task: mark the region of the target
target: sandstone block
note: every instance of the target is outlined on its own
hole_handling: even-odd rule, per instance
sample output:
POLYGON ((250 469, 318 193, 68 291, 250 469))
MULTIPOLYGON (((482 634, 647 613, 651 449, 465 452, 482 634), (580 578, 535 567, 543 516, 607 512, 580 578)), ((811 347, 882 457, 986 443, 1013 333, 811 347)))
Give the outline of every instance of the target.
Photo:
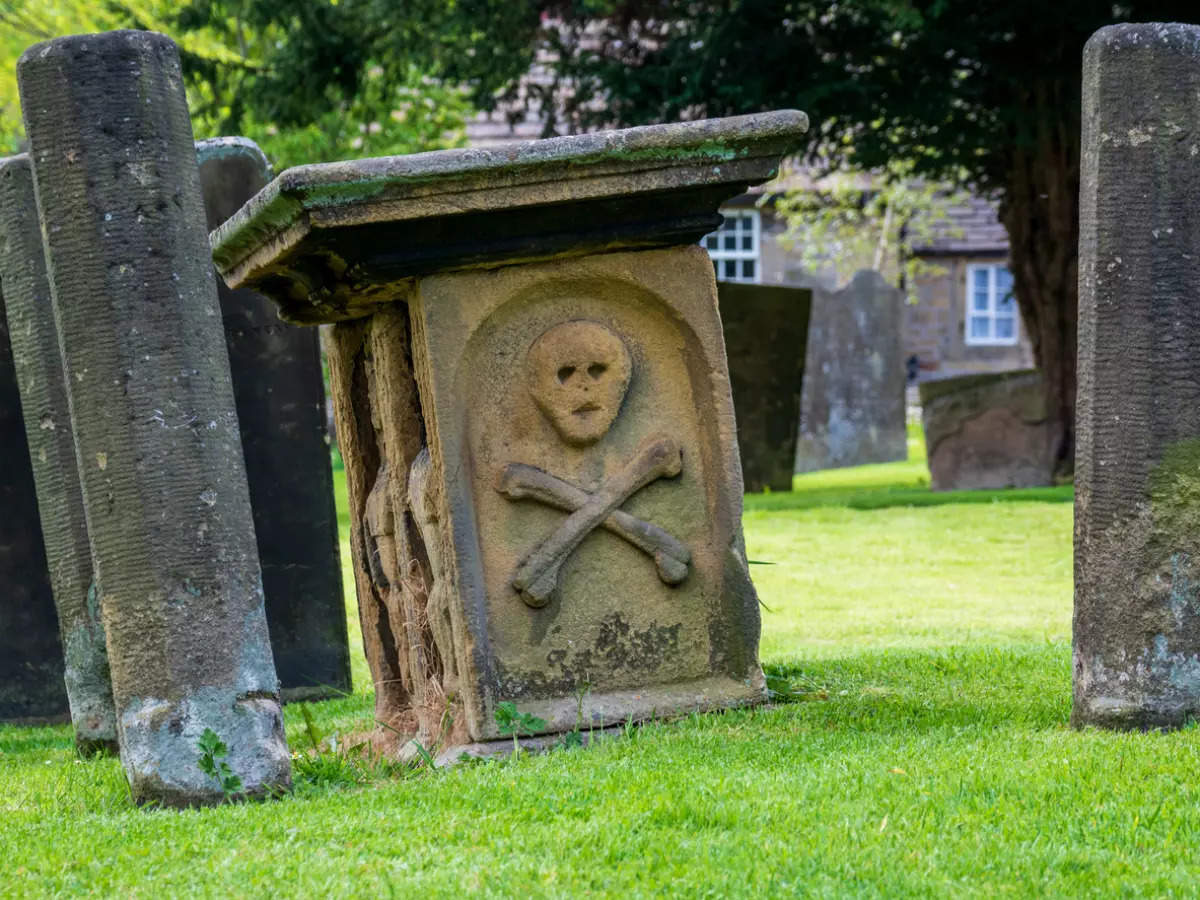
POLYGON ((1042 375, 1034 370, 962 376, 925 382, 919 388, 932 490, 963 490, 1045 486, 1053 483, 1055 437, 1047 415, 1042 375))
POLYGON ((759 613, 744 554, 740 520, 742 485, 713 268, 697 241, 716 226, 720 201, 771 175, 806 127, 802 113, 783 112, 547 140, 500 151, 453 151, 298 168, 284 173, 213 234, 215 260, 228 283, 266 292, 294 322, 337 322, 326 342, 341 447, 347 467, 360 613, 380 721, 440 746, 499 737, 496 709, 504 701, 544 720, 549 732, 650 716, 761 701, 766 693, 757 660, 759 613))

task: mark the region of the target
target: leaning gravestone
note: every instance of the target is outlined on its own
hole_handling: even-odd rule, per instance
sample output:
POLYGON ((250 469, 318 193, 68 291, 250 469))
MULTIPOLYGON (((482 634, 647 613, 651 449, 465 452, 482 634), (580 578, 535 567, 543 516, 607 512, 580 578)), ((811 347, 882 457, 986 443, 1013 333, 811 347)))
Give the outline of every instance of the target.
MULTIPOLYGON (((38 525, 38 509, 33 472, 22 417, 22 410, 10 344, 10 327, 0 315, 0 511, 0 619, 4 626, 0 631, 0 721, 46 721, 66 718, 69 703, 63 683, 62 655, 53 594, 42 535, 38 525)), ((7 208, 11 186, 11 173, 6 165, 0 169, 0 205, 7 208)), ((0 233, 0 253, 6 252, 6 238, 0 233)), ((11 290, 7 277, 0 284, 0 291, 11 290)))
POLYGON ((792 490, 809 318, 812 292, 807 289, 722 282, 718 284, 719 305, 735 410, 744 484, 747 492, 792 490))
POLYGON ((980 374, 922 382, 919 390, 932 490, 993 489, 1052 485, 1055 465, 1056 435, 1048 418, 1043 375, 1033 370, 980 374))
MULTIPOLYGON (((351 689, 348 642, 319 345, 316 330, 281 323, 270 300, 253 290, 231 290, 217 280, 264 587, 266 612, 276 670, 286 699, 325 697, 351 689)), ((270 166, 258 146, 243 138, 219 138, 197 143, 197 157, 209 231, 216 228, 270 180, 270 166)))
MULTIPOLYGON (((45 654, 37 671, 45 683, 21 687, 32 697, 51 695, 58 703, 64 678, 77 745, 86 754, 98 749, 116 749, 116 723, 105 638, 95 584, 57 332, 52 311, 29 157, 24 155, 0 161, 0 283, 37 499, 34 517, 40 512, 40 524, 58 618, 44 616, 8 632, 22 643, 17 655, 33 650, 45 654), (62 637, 62 654, 57 653, 56 633, 62 637)), ((31 568, 43 561, 40 552, 30 552, 24 562, 26 569, 20 576, 29 586, 41 585, 45 576, 31 568)), ((40 526, 19 514, 8 519, 12 527, 24 529, 31 541, 40 526)), ((24 596, 4 578, 3 602, 24 596)), ((22 471, 16 461, 2 469, 11 475, 22 471)), ((4 410, 12 412, 18 407, 4 403, 4 410)))
POLYGON ((1200 28, 1188 24, 1148 24, 1109 26, 1090 38, 1083 55, 1083 118, 1080 217, 1080 291, 1075 530, 1074 685, 1073 724, 1123 728, 1179 726, 1200 715, 1200 399, 1200 220, 1195 216, 1200 189, 1200 28))
POLYGON ((801 113, 778 113, 545 140, 499 151, 451 151, 298 168, 285 172, 214 234, 214 257, 228 284, 257 287, 280 304, 284 318, 307 323, 336 322, 327 343, 339 438, 346 463, 360 610, 380 721, 434 743, 498 738, 495 711, 506 700, 560 732, 583 721, 595 724, 760 701, 766 696, 757 658, 759 616, 740 531, 742 488, 712 265, 697 241, 717 226, 720 201, 776 174, 780 157, 795 148, 807 124, 801 113))
MULTIPOLYGON (((906 416, 904 395, 906 383, 902 346, 902 293, 887 283, 878 272, 862 270, 843 289, 833 290, 814 284, 795 471, 799 472, 902 460, 907 458, 906 416)), ((788 276, 799 284, 807 282, 803 275, 788 276)))
POLYGON ((197 767, 197 742, 211 728, 228 746, 228 761, 247 795, 262 795, 288 786, 290 766, 263 604, 262 584, 220 314, 207 240, 196 160, 176 45, 160 34, 127 31, 56 39, 29 48, 18 62, 18 79, 34 174, 95 568, 107 635, 122 762, 136 802, 188 805, 222 801, 221 786, 197 767))

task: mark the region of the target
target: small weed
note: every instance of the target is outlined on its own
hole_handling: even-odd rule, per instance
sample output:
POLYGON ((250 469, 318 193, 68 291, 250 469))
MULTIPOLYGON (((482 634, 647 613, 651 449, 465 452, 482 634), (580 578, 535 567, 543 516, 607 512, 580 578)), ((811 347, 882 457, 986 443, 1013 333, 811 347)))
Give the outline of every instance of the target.
POLYGON ((228 801, 242 789, 242 779, 234 773, 229 765, 224 759, 228 753, 228 747, 211 728, 206 728, 197 746, 201 754, 196 763, 201 771, 217 780, 226 801, 228 801))
POLYGON ((494 716, 500 735, 512 735, 514 750, 514 757, 519 755, 520 749, 518 737, 523 735, 531 736, 547 727, 546 721, 529 713, 522 713, 518 711, 515 703, 511 701, 503 701, 497 705, 494 716))
POLYGON ((339 739, 338 733, 325 735, 316 723, 307 703, 299 708, 305 727, 305 734, 311 749, 306 753, 294 753, 292 757, 294 779, 297 784, 319 788, 342 788, 357 787, 382 778, 392 777, 404 771, 404 765, 371 754, 366 741, 350 745, 339 739))

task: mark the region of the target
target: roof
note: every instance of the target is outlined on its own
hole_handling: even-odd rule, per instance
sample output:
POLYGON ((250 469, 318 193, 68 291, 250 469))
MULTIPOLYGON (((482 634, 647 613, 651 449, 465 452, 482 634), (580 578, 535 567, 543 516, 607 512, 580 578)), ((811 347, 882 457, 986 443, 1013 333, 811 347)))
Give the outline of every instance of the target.
POLYGON ((947 212, 947 222, 934 229, 939 234, 926 245, 913 247, 916 256, 934 256, 988 254, 1007 254, 1009 247, 1007 232, 999 220, 995 204, 982 197, 970 196, 965 203, 951 207, 947 212))

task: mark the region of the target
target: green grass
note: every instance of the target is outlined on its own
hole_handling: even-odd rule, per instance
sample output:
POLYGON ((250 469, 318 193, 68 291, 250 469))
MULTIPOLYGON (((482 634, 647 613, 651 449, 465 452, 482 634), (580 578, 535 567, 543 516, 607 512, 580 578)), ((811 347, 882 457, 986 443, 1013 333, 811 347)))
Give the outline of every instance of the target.
MULTIPOLYGON (((469 891, 493 895, 872 896, 1016 895, 1029 897, 1194 894, 1200 871, 1195 849, 1200 836, 1200 731, 1129 735, 1069 730, 1070 489, 929 500, 919 443, 910 462, 803 476, 793 493, 747 498, 746 531, 751 558, 775 563, 753 569, 765 604, 762 654, 770 674, 789 683, 798 703, 651 724, 589 749, 417 775, 355 769, 330 753, 283 801, 181 813, 133 810, 116 761, 75 760, 66 728, 0 730, 0 894, 14 896, 88 893, 147 896, 458 896, 469 891)), ((370 697, 365 666, 357 660, 355 696, 311 707, 320 730, 350 731, 369 722, 370 697)), ((305 726, 298 708, 287 709, 292 748, 305 746, 305 726)))

